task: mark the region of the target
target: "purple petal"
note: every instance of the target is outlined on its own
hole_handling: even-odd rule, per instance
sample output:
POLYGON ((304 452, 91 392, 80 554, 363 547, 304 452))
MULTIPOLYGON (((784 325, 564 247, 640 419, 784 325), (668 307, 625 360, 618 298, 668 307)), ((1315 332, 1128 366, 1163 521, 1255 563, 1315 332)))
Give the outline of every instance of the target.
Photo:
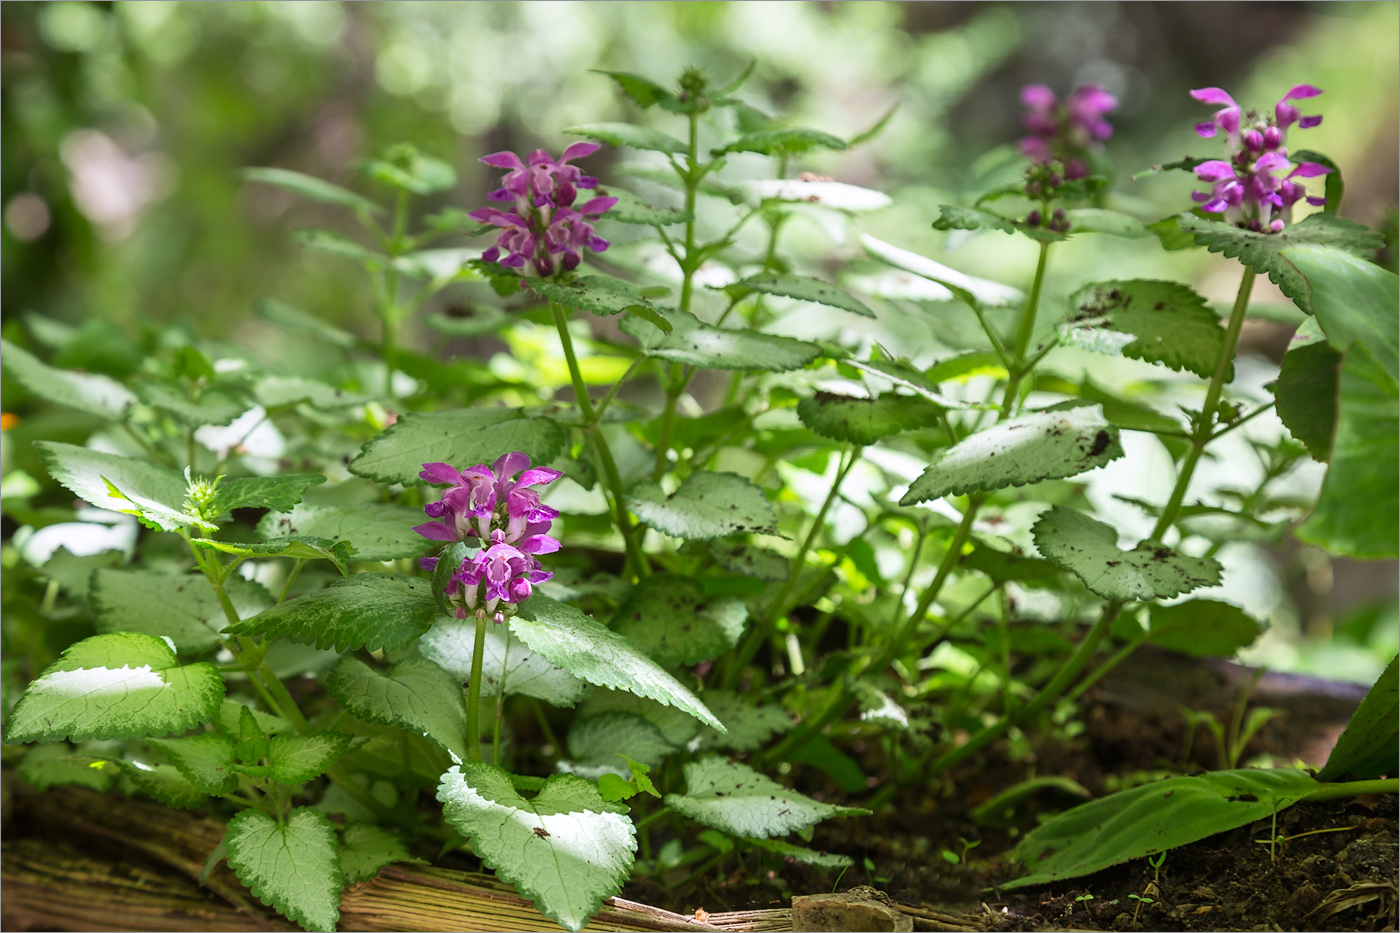
POLYGON ((1214 121, 1207 121, 1195 124, 1195 130, 1202 138, 1210 138, 1216 135, 1218 128, 1214 121))
POLYGON ((1274 151, 1263 154, 1255 163, 1255 173, 1279 171, 1285 168, 1290 164, 1287 158, 1278 152, 1274 151))
POLYGON ((1319 125, 1323 120, 1322 115, 1303 116, 1298 122, 1299 128, 1310 128, 1319 125))
POLYGON ((501 188, 493 191, 488 194, 488 200, 499 202, 511 202, 515 200, 515 194, 511 191, 505 188, 501 188))
POLYGON ((540 467, 525 470, 516 484, 517 487, 526 487, 551 483, 563 475, 561 471, 540 467))
POLYGON ((1206 161, 1194 168, 1195 174, 1203 181, 1217 182, 1235 177, 1235 169, 1230 163, 1220 160, 1206 161))
POLYGON ((1298 165, 1294 170, 1289 173, 1287 177, 1291 178, 1296 176, 1305 178, 1318 177, 1330 173, 1331 169, 1321 164, 1312 162, 1305 162, 1298 165))
POLYGON ((1057 101, 1056 95, 1048 86, 1041 84, 1033 84, 1023 87, 1020 93, 1020 102, 1027 107, 1039 110, 1047 110, 1053 108, 1057 101))
POLYGON ((454 529, 441 522, 429 522, 424 524, 411 527, 413 531, 431 540, 446 541, 457 541, 458 537, 454 529))
POLYGON ((496 477, 503 481, 530 467, 530 459, 526 453, 515 451, 503 455, 494 462, 493 469, 496 477))
POLYGON ((588 201, 577 209, 578 213, 586 215, 600 215, 613 207, 620 200, 616 197, 597 197, 588 201))
POLYGON ((1232 134, 1237 133, 1240 127, 1240 121, 1241 113, 1240 108, 1236 106, 1227 108, 1220 111, 1215 115, 1215 119, 1218 125, 1227 133, 1232 134))
POLYGON ((1307 196, 1305 199, 1308 204, 1315 206, 1322 206, 1326 204, 1327 198, 1323 196, 1307 196))
POLYGON ((523 539, 517 545, 519 550, 527 554, 548 554, 559 550, 562 544, 556 539, 547 535, 534 535, 523 539))
POLYGON ((525 168, 518 155, 512 152, 502 151, 481 157, 479 161, 495 167, 519 170, 525 168))
POLYGON ((559 161, 561 165, 574 159, 582 158, 590 155, 602 148, 599 143, 588 141, 581 141, 572 144, 565 149, 559 161))
POLYGON ((1320 95, 1324 91, 1314 86, 1305 84, 1294 86, 1282 99, 1285 101, 1310 98, 1320 95))
POLYGON ((1190 91, 1191 96, 1198 101, 1209 104, 1221 104, 1234 107, 1235 103, 1225 90, 1215 87, 1210 87, 1190 91))
POLYGON ((438 484, 456 484, 461 482, 461 474, 447 463, 439 462, 423 463, 423 469, 418 476, 428 482, 438 484))
POLYGON ((425 557, 420 559, 419 563, 421 568, 430 572, 434 571, 440 560, 440 557, 425 557))
POLYGON ((1209 213, 1218 213, 1223 212, 1228 208, 1228 203, 1222 198, 1216 198, 1203 205, 1202 209, 1209 213))

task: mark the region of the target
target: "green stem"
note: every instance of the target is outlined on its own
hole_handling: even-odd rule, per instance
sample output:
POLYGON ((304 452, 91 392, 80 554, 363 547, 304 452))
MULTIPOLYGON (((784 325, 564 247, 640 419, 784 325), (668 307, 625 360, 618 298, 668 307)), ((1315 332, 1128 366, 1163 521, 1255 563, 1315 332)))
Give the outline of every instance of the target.
POLYGON ((173 465, 165 454, 159 450, 129 423, 124 421, 120 425, 126 432, 155 462, 173 469, 173 465))
POLYGON ((1318 802, 1335 799, 1373 794, 1393 794, 1400 793, 1400 779, 1391 778, 1326 784, 1326 785, 1304 798, 1311 802, 1318 802))
POLYGON ((1008 417, 1017 399, 1021 380, 1029 371, 1030 367, 1026 366, 1026 355, 1034 330, 1046 270, 1049 242, 1041 242, 1037 266, 1031 290, 1021 317, 1014 350, 1013 368, 1009 376, 1002 404, 1002 417, 1008 417))
POLYGON ((568 328, 568 318, 564 306, 552 301, 550 307, 566 360, 576 397, 587 427, 585 432, 612 498, 615 522, 623 539, 629 565, 640 578, 649 575, 650 569, 636 539, 636 532, 626 508, 621 476, 605 436, 598 424, 597 413, 590 399, 581 372, 568 328))
POLYGON ((971 755, 1005 732, 1010 726, 1027 721, 1060 697, 1090 660, 1109 631, 1121 608, 1122 603, 1113 602, 1106 604, 1100 618, 1070 658, 1032 701, 1013 714, 1002 717, 970 738, 967 742, 943 754, 929 766, 928 773, 937 774, 955 765, 971 755))
MULTIPOLYGON (((925 617, 949 575, 962 556, 962 548, 970 534, 974 518, 983 500, 975 497, 969 500, 968 508, 952 539, 933 580, 924 591, 914 612, 900 624, 896 621, 897 632, 874 662, 864 670, 877 674, 889 666, 902 648, 906 647, 917 626, 925 617)), ((829 705, 816 717, 806 720, 790 733, 769 755, 770 759, 800 745, 848 710, 855 698, 847 682, 843 681, 829 705)))
POLYGON ((1066 695, 1066 699, 1072 702, 1076 700, 1095 684, 1125 660, 1148 640, 1145 633, 1132 639, 1119 648, 1113 655, 1079 683, 1066 695))
POLYGON ((751 663, 761 645, 771 637, 774 621, 787 610, 787 602, 805 566, 807 556, 824 526, 825 517, 837 496, 842 483, 859 458, 861 446, 853 446, 848 452, 846 461, 839 466, 827 496, 814 519, 803 541, 793 559, 789 574, 779 591, 748 635, 732 665, 726 670, 725 689, 732 689, 742 675, 743 670, 751 663))
POLYGON ((479 719, 482 670, 487 620, 485 612, 478 609, 471 672, 468 686, 466 735, 468 759, 481 761, 479 719))
POLYGON ((1170 497, 1151 535, 1152 540, 1159 540, 1178 518, 1187 489, 1197 464, 1211 438, 1216 422, 1216 410, 1231 366, 1249 302, 1256 272, 1247 266, 1244 271, 1215 369, 1208 387, 1204 406, 1193 431, 1191 446, 1179 470, 1177 480, 1170 497))
POLYGON ((289 572, 283 588, 277 601, 277 606, 285 601, 296 578, 302 568, 306 562, 307 558, 297 558, 292 569, 289 572))
MULTIPOLYGON (((397 360, 398 338, 397 331, 399 310, 397 298, 398 284, 398 271, 391 261, 385 272, 385 280, 383 302, 378 310, 383 324, 382 345, 382 355, 386 366, 385 383, 385 395, 392 398, 392 382, 397 360)), ((386 247, 391 260, 399 256, 405 243, 404 236, 408 214, 409 193, 405 190, 400 190, 396 202, 392 234, 386 247)))

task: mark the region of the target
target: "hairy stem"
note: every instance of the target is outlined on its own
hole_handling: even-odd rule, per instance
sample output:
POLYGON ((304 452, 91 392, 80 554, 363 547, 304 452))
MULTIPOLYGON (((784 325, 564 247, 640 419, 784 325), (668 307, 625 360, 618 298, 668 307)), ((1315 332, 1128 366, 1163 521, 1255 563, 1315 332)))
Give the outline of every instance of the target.
POLYGON ((1017 399, 1021 381, 1031 368, 1027 363, 1026 356, 1034 330, 1046 270, 1049 242, 1040 243, 1039 256, 1031 290, 1019 324, 1012 363, 1013 367, 1008 379, 1002 403, 1002 419, 1009 416, 1017 399))
POLYGON ((1211 439, 1216 423, 1216 410, 1229 372, 1234 359, 1235 351, 1246 314, 1256 273, 1252 268, 1246 266, 1227 327, 1224 341, 1208 389, 1203 409, 1193 431, 1191 446, 1179 470, 1177 480, 1167 504, 1154 528, 1151 538, 1158 541, 1178 518, 1188 486, 1201 455, 1211 439))
POLYGON ((614 521, 623 539, 629 565, 634 573, 641 577, 649 575, 650 569, 637 541, 637 528, 633 526, 625 504, 621 476, 605 436, 598 423, 597 414, 584 383, 568 327, 568 318, 565 307, 552 301, 550 307, 566 360, 575 394, 586 425, 586 437, 602 473, 613 502, 614 521))
POLYGON ((479 719, 481 691, 482 670, 487 621, 486 614, 481 611, 477 612, 472 665, 468 687, 467 704, 466 738, 468 758, 472 760, 481 760, 479 719))
POLYGON ((825 518, 837 496, 842 483, 859 458, 861 447, 853 446, 848 453, 845 462, 840 464, 827 496, 814 519, 792 562, 789 574, 779 591, 752 629, 730 667, 726 670, 725 685, 727 689, 732 689, 742 675, 742 671, 750 664, 761 646, 771 636, 774 620, 787 610, 787 602, 805 566, 807 556, 824 526, 825 518))

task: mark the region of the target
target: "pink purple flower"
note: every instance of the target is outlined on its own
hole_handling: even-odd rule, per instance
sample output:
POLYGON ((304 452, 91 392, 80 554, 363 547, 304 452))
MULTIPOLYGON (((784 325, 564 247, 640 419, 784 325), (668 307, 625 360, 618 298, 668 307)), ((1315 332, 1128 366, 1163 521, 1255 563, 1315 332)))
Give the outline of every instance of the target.
MULTIPOLYGON (((534 586, 551 578, 552 574, 542 569, 536 555, 557 552, 561 543, 547 533, 559 511, 542 503, 537 489, 561 477, 560 470, 531 466, 528 455, 515 451, 500 457, 490 468, 482 463, 459 471, 444 462, 425 463, 419 477, 431 483, 448 485, 439 501, 425 505, 425 512, 435 520, 414 527, 414 531, 434 541, 453 542, 475 538, 482 547, 463 561, 444 590, 459 619, 478 609, 501 622, 507 612, 503 605, 512 605, 529 598, 534 586)), ((435 570, 441 558, 431 557, 419 561, 426 570, 435 570)))
POLYGON ((1222 106, 1209 121, 1195 125, 1198 134, 1209 139, 1223 131, 1229 160, 1212 160, 1196 166, 1195 173, 1200 180, 1211 184, 1209 192, 1193 191, 1193 198, 1206 213, 1221 214, 1224 221, 1259 232, 1280 232, 1290 222, 1292 206, 1302 199, 1313 205, 1325 204, 1325 198, 1308 195, 1300 180, 1327 174, 1331 170, 1316 162, 1291 163, 1285 146, 1287 129, 1296 123, 1301 129, 1319 125, 1321 116, 1304 116, 1289 102, 1314 97, 1323 92, 1312 85, 1296 85, 1276 104, 1272 114, 1245 113, 1222 88, 1193 89, 1192 96, 1203 103, 1222 106))
POLYGON ((1076 88, 1062 105, 1052 90, 1044 85, 1028 85, 1021 90, 1020 101, 1027 109, 1022 122, 1030 134, 1020 140, 1020 149, 1033 163, 1042 164, 1057 161, 1064 163, 1066 179, 1085 178, 1090 173, 1086 154, 1101 147, 1102 142, 1112 135, 1114 129, 1104 116, 1117 108, 1117 99, 1100 85, 1087 85, 1076 88))
POLYGON ((573 207, 580 189, 596 188, 598 179, 584 174, 572 161, 592 154, 600 148, 597 143, 580 142, 570 145, 557 161, 544 150, 535 150, 524 160, 512 152, 497 152, 482 158, 483 163, 507 170, 500 187, 487 196, 494 202, 512 202, 513 209, 508 211, 489 206, 469 214, 474 220, 502 228, 495 245, 484 253, 482 259, 513 269, 523 269, 529 262, 539 277, 551 277, 558 268, 568 272, 577 267, 584 247, 600 253, 609 247, 608 241, 596 235, 586 218, 597 218, 618 202, 613 197, 594 197, 578 208, 573 207))

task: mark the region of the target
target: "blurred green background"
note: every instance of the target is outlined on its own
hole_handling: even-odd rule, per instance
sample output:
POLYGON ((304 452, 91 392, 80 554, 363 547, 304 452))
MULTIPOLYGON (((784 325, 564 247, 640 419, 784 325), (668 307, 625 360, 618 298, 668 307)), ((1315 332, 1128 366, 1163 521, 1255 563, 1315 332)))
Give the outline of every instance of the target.
MULTIPOLYGON (((1117 173, 1114 204, 1148 221, 1186 208, 1192 179, 1182 173, 1130 182, 1132 172, 1186 155, 1211 156, 1219 147, 1191 130, 1209 111, 1186 94, 1193 87, 1221 85, 1247 106, 1269 107, 1292 84, 1313 82, 1327 92, 1307 108, 1326 120, 1291 143, 1325 151, 1343 170, 1348 187, 1341 213, 1373 226, 1393 221, 1397 194, 1397 50, 1400 40, 1396 3, 1262 3, 364 2, 99 3, 64 1, 0 5, 3 144, 0 172, 5 334, 36 347, 35 319, 115 332, 102 368, 118 374, 139 367, 141 342, 167 323, 274 356, 299 350, 275 344, 250 314, 256 300, 271 295, 368 336, 376 332, 365 284, 335 260, 291 247, 289 232, 303 226, 345 227, 346 217, 271 187, 242 183, 243 166, 295 168, 379 196, 356 173, 357 162, 403 140, 452 163, 460 174, 457 189, 415 205, 424 215, 445 206, 478 207, 493 183, 477 157, 500 149, 563 148, 566 126, 632 119, 677 131, 669 114, 635 111, 594 68, 635 71, 669 84, 684 65, 700 66, 723 82, 756 59, 756 73, 741 95, 766 112, 846 137, 866 129, 896 104, 899 112, 877 142, 842 153, 818 153, 791 168, 889 192, 896 206, 861 219, 859 229, 970 272, 1024 286, 1033 247, 988 235, 964 244, 929 227, 940 202, 962 203, 1015 170, 1022 84, 1044 82, 1062 93, 1088 81, 1102 83, 1121 98, 1107 157, 1117 173)), ((1271 665, 1364 679, 1395 642, 1395 566, 1336 562, 1300 549, 1257 586, 1290 592, 1282 623, 1253 657, 1271 665)), ((1083 236, 1056 255, 1060 295, 1108 261, 1116 274, 1183 276, 1214 301, 1230 301, 1238 267, 1202 251, 1166 254, 1146 244, 1083 236)), ((830 267, 861 254, 855 237, 837 245, 799 232, 788 241, 800 255, 830 267)), ((1245 350, 1278 358, 1289 332, 1262 328, 1246 336, 1245 350)), ((602 153, 588 167, 606 179, 618 153, 602 153)), ((406 341, 426 348, 428 335, 410 330, 406 341)))

